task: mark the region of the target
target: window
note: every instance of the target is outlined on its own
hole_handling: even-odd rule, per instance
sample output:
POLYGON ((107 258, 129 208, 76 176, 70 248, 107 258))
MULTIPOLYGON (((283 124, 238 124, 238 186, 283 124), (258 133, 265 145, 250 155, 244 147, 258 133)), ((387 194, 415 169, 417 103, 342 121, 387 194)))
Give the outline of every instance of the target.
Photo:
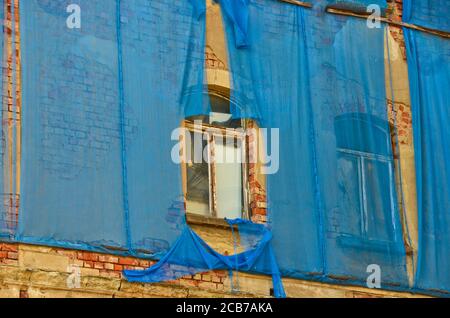
POLYGON ((365 240, 382 241, 393 241, 394 228, 395 198, 393 163, 388 123, 375 117, 364 114, 341 115, 335 119, 335 128, 337 139, 338 180, 340 213, 342 218, 340 224, 340 232, 361 238, 365 240))
POLYGON ((185 162, 183 166, 183 175, 185 191, 187 213, 217 218, 248 218, 247 205, 247 181, 246 148, 246 139, 242 120, 233 120, 230 111, 230 102, 226 97, 211 93, 210 95, 211 113, 207 116, 198 116, 189 118, 184 122, 185 132, 184 140, 185 162))

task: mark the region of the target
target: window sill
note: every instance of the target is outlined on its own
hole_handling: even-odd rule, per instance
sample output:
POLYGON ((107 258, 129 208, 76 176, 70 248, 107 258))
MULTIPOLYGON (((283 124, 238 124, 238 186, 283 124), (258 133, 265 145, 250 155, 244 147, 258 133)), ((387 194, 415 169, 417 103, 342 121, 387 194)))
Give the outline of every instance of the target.
POLYGON ((384 253, 388 252, 398 254, 404 254, 405 252, 398 243, 392 241, 376 240, 372 240, 348 234, 344 234, 337 237, 337 241, 339 245, 343 247, 348 248, 362 249, 370 251, 384 253))
POLYGON ((230 225, 223 219, 206 216, 192 213, 186 213, 186 219, 188 224, 191 225, 197 225, 204 226, 221 228, 230 229, 230 225))

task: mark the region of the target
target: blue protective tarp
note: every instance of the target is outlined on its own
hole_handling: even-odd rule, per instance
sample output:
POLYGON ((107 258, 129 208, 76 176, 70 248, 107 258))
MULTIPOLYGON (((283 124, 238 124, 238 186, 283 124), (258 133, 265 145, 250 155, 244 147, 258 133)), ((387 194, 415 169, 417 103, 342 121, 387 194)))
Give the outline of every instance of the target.
POLYGON ((238 226, 240 236, 244 241, 243 245, 246 251, 233 255, 221 255, 213 249, 199 236, 190 228, 186 226, 184 230, 169 252, 155 265, 145 270, 125 270, 124 275, 129 281, 136 282, 158 282, 172 280, 185 276, 192 275, 213 270, 237 270, 250 272, 261 273, 272 275, 274 292, 275 297, 286 297, 281 280, 281 277, 271 244, 272 235, 270 231, 260 224, 254 224, 244 220, 237 219, 235 220, 227 220, 233 230, 234 224, 238 226), (252 245, 246 244, 252 236, 256 239, 252 245))
MULTIPOLYGON (((214 0, 220 3, 223 12, 232 23, 236 46, 241 48, 248 46, 249 9, 248 6, 250 0, 214 0)), ((369 5, 377 5, 384 9, 387 7, 386 0, 325 0, 321 1, 317 1, 316 4, 329 5, 333 5, 342 8, 366 11, 369 5)), ((308 0, 303 2, 309 2, 308 0)))
MULTIPOLYGON (((279 129, 279 171, 267 176, 268 213, 273 233, 274 247, 282 274, 295 277, 314 277, 318 279, 341 278, 347 283, 365 284, 368 265, 378 264, 383 272, 382 285, 407 285, 405 258, 393 172, 393 161, 387 112, 384 66, 384 29, 368 29, 364 20, 319 14, 315 11, 271 1, 250 1, 249 14, 248 48, 243 49, 235 46, 236 42, 232 19, 226 18, 230 66, 232 74, 232 100, 243 101, 243 107, 234 115, 257 119, 262 127, 279 129)), ((267 141, 268 154, 272 150, 269 137, 267 141)))
POLYGON ((179 167, 171 161, 171 131, 179 126, 184 114, 203 113, 202 95, 204 54, 204 19, 200 22, 205 7, 196 1, 181 1, 175 5, 162 1, 131 0, 117 1, 104 0, 92 1, 88 0, 51 2, 38 0, 21 2, 21 22, 23 49, 23 96, 25 107, 23 112, 22 203, 20 217, 19 239, 26 242, 48 244, 87 249, 109 249, 151 255, 168 250, 180 232, 184 220, 180 215, 180 199, 182 195, 179 167), (78 4, 82 11, 80 28, 68 28, 66 6, 73 3, 78 4))
POLYGON ((316 180, 318 193, 317 200, 324 217, 322 237, 324 241, 325 273, 330 276, 344 277, 365 284, 369 265, 379 265, 382 274, 381 286, 396 285, 407 286, 406 261, 398 201, 395 183, 391 133, 388 121, 386 93, 384 45, 385 27, 369 29, 364 19, 340 18, 330 15, 322 18, 311 14, 307 18, 310 24, 320 27, 309 28, 306 36, 311 83, 311 104, 314 124, 315 160, 317 172, 316 180))
POLYGON ((450 32, 450 0, 403 0, 403 21, 406 22, 433 29, 450 32))
MULTIPOLYGON (((275 252, 284 275, 293 275, 298 272, 311 273, 321 273, 323 269, 319 229, 320 219, 315 203, 314 167, 310 150, 310 128, 311 115, 309 107, 298 107, 309 101, 308 92, 308 65, 305 59, 304 43, 304 11, 300 8, 273 1, 250 1, 249 47, 244 49, 236 48, 232 26, 232 20, 225 17, 225 23, 227 32, 230 68, 232 75, 232 99, 242 106, 234 111, 236 117, 256 118, 265 128, 279 128, 279 144, 279 169, 275 174, 267 176, 268 216, 273 226, 275 252), (276 20, 271 18, 274 14, 278 15, 276 20)), ((268 130, 267 149, 273 149, 271 143, 272 134, 268 130)))
POLYGON ((236 44, 236 46, 241 47, 246 47, 248 44, 248 34, 249 12, 248 10, 249 0, 215 0, 219 2, 224 13, 232 22, 233 28, 236 44))
MULTIPOLYGON (((183 118, 193 115, 209 113, 209 104, 203 90, 205 33, 204 6, 195 1, 180 2, 175 5, 166 1, 126 0, 111 2, 81 0, 77 3, 84 11, 81 29, 67 29, 63 1, 56 5, 38 0, 30 0, 21 6, 22 19, 24 103, 27 107, 23 110, 23 148, 22 201, 18 241, 90 250, 113 251, 140 256, 163 257, 160 264, 187 266, 189 274, 217 268, 253 271, 273 275, 276 296, 285 296, 270 243, 271 235, 267 230, 249 231, 242 240, 255 243, 246 245, 245 251, 232 257, 221 256, 205 244, 187 225, 185 220, 180 168, 172 159, 172 134, 180 125, 183 118), (42 29, 51 30, 43 35, 42 29), (194 253, 194 244, 199 253, 194 253)), ((161 266, 158 270, 150 269, 141 280, 160 281, 178 278, 180 273, 161 266)), ((260 226, 238 221, 240 228, 260 226)))
POLYGON ((50 1, 31 0, 21 2, 20 10, 21 16, 23 76, 23 100, 25 105, 22 120, 22 157, 21 208, 18 237, 21 241, 83 248, 124 247, 127 243, 123 203, 121 145, 121 109, 119 85, 116 7, 106 0, 98 1, 50 1), (82 11, 81 28, 70 29, 66 23, 67 16, 66 7, 71 3, 79 4, 82 11))
POLYGON ((173 130, 181 126, 181 120, 186 116, 207 113, 207 101, 203 100, 204 53, 205 37, 205 18, 199 1, 190 1, 197 3, 193 15, 193 8, 189 1, 172 4, 166 1, 153 1, 150 6, 148 0, 121 0, 121 18, 123 22, 121 28, 121 37, 123 41, 122 55, 125 110, 127 115, 126 136, 124 148, 124 161, 127 172, 126 183, 129 215, 130 247, 134 250, 150 254, 164 252, 170 247, 185 225, 182 185, 180 166, 174 163, 171 157, 171 152, 174 142, 170 140, 173 130))
POLYGON ((18 56, 13 53, 18 51, 17 43, 19 42, 17 37, 16 28, 10 26, 16 26, 17 9, 14 5, 8 5, 2 0, 0 3, 0 21, 1 25, 0 36, 0 74, 1 78, 0 82, 1 102, 2 106, 0 116, 1 127, 0 164, 0 192, 2 197, 0 207, 0 239, 9 240, 13 240, 17 226, 18 195, 12 191, 16 186, 16 180, 15 175, 17 166, 15 161, 17 152, 13 150, 17 140, 17 136, 16 132, 18 115, 17 111, 18 99, 17 93, 19 90, 18 85, 18 56))
MULTIPOLYGON (((254 118, 267 132, 266 149, 279 160, 267 168, 268 227, 241 221, 229 221, 231 227, 237 225, 244 252, 229 256, 220 255, 186 225, 180 168, 171 158, 171 135, 185 117, 209 114, 210 108, 204 85, 205 1, 199 0, 170 2, 163 0, 62 0, 56 1, 28 0, 21 3, 21 23, 23 92, 21 205, 18 239, 23 242, 161 258, 158 264, 144 271, 125 271, 126 278, 133 281, 158 282, 213 269, 240 270, 273 275, 275 295, 284 296, 279 274, 292 277, 365 285, 369 266, 374 264, 380 266, 382 288, 407 286, 405 255, 394 180, 393 157, 387 111, 385 84, 384 27, 368 29, 365 20, 325 14, 317 7, 312 10, 273 0, 219 0, 223 12, 228 45, 234 118, 254 118), (67 5, 76 3, 82 8, 81 29, 67 27, 67 5)), ((435 234, 448 228, 448 220, 438 212, 448 204, 448 191, 435 191, 434 186, 448 187, 448 175, 435 173, 432 177, 419 176, 418 181, 423 187, 419 189, 422 254, 419 258, 418 287, 448 290, 448 284, 437 269, 428 273, 426 268, 449 264, 444 255, 449 239, 435 234)), ((449 77, 447 69, 437 70, 438 63, 449 63, 445 52, 430 68, 430 74, 440 74, 433 82, 421 80, 425 61, 418 59, 411 75, 417 88, 413 96, 416 147, 422 154, 417 162, 424 171, 441 171, 430 168, 436 159, 439 165, 448 162, 446 151, 433 158, 428 150, 439 151, 448 139, 445 128, 427 136, 426 124, 448 118, 444 95, 424 98, 426 89, 434 91, 442 87, 436 80, 449 77), (423 116, 421 111, 433 97, 435 112, 423 116)), ((420 50, 412 47, 412 36, 408 35, 408 55, 420 56, 420 50)))
POLYGON ((448 167, 450 160, 450 131, 448 127, 450 120, 450 41, 447 39, 404 28, 406 44, 411 100, 416 170, 417 200, 419 219, 418 230, 419 228, 418 260, 415 284, 417 288, 438 290, 450 292, 450 275, 447 271, 450 267, 450 254, 449 250, 450 242, 450 173, 448 167))

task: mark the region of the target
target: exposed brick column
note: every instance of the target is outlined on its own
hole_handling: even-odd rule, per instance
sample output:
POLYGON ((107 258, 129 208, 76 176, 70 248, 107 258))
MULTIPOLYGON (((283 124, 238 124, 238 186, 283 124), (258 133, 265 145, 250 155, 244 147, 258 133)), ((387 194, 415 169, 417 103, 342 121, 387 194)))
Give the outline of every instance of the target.
POLYGON ((19 9, 19 0, 6 0, 4 4, 5 19, 4 23, 4 54, 2 64, 3 69, 2 116, 2 135, 1 154, 3 157, 3 194, 3 202, 1 216, 5 218, 7 228, 1 230, 13 234, 17 226, 19 205, 20 177, 20 151, 21 129, 21 93, 20 50, 19 9))
POLYGON ((248 127, 247 144, 249 148, 247 153, 252 154, 253 158, 249 158, 248 172, 248 176, 250 200, 249 202, 250 206, 250 216, 252 221, 258 223, 263 223, 267 221, 267 199, 265 185, 261 183, 261 179, 265 176, 260 175, 259 166, 256 162, 255 157, 256 155, 256 159, 259 155, 257 152, 260 144, 258 133, 258 129, 254 121, 248 121, 248 127))

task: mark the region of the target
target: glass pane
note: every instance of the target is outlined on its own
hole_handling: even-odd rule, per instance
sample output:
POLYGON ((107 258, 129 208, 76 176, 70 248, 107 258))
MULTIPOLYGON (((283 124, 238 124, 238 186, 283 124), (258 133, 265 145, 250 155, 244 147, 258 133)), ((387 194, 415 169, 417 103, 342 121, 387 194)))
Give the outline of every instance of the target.
POLYGON ((190 138, 186 138, 187 161, 188 160, 186 172, 187 182, 186 205, 187 212, 197 214, 206 215, 210 215, 209 192, 209 169, 208 164, 203 156, 203 150, 207 148, 207 141, 203 139, 203 134, 199 133, 189 132, 190 138))
POLYGON ((379 240, 391 240, 392 226, 393 222, 392 217, 393 202, 392 193, 392 185, 389 173, 390 169, 389 163, 380 161, 365 159, 364 162, 364 173, 366 198, 367 224, 367 234, 369 238, 375 238, 379 240))
POLYGON ((242 146, 234 139, 222 141, 220 138, 215 141, 215 176, 216 198, 217 218, 228 218, 230 219, 239 218, 242 216, 242 146))
POLYGON ((338 227, 337 231, 343 233, 361 236, 361 205, 360 182, 358 167, 358 158, 349 154, 338 152, 338 168, 339 206, 339 214, 340 218, 338 224, 332 225, 338 227))

